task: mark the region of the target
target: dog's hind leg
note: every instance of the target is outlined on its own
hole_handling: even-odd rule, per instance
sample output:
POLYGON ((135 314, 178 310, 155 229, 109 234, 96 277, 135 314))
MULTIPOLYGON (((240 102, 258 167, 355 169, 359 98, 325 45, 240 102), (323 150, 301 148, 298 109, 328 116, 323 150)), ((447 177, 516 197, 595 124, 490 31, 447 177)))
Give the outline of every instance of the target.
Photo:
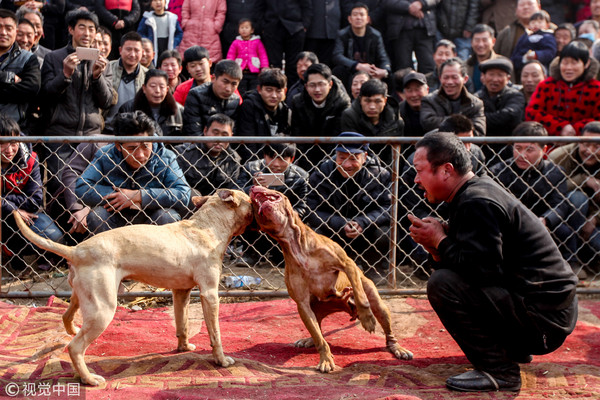
POLYGON ((371 280, 363 276, 361 277, 362 284, 374 315, 377 320, 383 329, 386 336, 386 347, 396 358, 409 360, 413 358, 413 354, 411 351, 400 346, 392 331, 391 324, 391 316, 388 308, 379 295, 376 287, 371 280))
POLYGON ((64 326, 66 330, 69 335, 76 335, 80 329, 73 324, 73 319, 75 314, 79 308, 79 300, 75 291, 73 290, 70 300, 70 303, 68 308, 65 312, 62 317, 64 326))
POLYGON ((188 342, 188 331, 189 327, 188 312, 191 288, 189 289, 172 289, 173 294, 174 312, 176 328, 176 335, 178 339, 178 344, 177 351, 191 351, 195 350, 196 346, 188 342))
POLYGON ((92 342, 97 339, 110 323, 114 316, 117 304, 117 291, 118 283, 112 274, 104 273, 91 274, 94 268, 101 272, 102 267, 90 266, 89 274, 79 274, 90 279, 73 279, 73 290, 77 293, 83 322, 80 330, 67 346, 75 371, 79 374, 81 381, 85 384, 96 386, 104 382, 104 378, 90 372, 85 363, 84 356, 87 349, 92 342))
POLYGON ((209 335, 211 344, 213 357, 216 364, 227 367, 235 363, 233 358, 224 355, 221 339, 219 321, 218 275, 212 284, 209 282, 203 284, 207 287, 200 287, 201 302, 205 321, 209 335))

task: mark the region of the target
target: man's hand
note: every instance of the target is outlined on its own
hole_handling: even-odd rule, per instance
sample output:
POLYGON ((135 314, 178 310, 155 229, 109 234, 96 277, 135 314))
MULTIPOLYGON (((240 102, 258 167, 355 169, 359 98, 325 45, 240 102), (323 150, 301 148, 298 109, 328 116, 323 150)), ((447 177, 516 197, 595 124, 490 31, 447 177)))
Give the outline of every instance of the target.
POLYGON ((367 74, 371 75, 372 69, 372 65, 367 63, 358 63, 356 66, 356 71, 359 71, 369 73, 367 74))
POLYGON ((440 242, 447 237, 446 232, 447 227, 444 226, 441 222, 436 219, 431 217, 427 217, 423 219, 420 219, 409 213, 408 217, 411 223, 411 227, 409 228, 411 236, 415 242, 420 244, 433 256, 434 260, 439 261, 438 247, 440 242))
POLYGON ((374 78, 379 79, 383 79, 387 77, 388 73, 388 71, 384 69, 380 68, 377 67, 373 65, 371 71, 370 75, 374 78))
POLYGON ((71 215, 68 221, 72 226, 68 233, 85 233, 87 230, 87 216, 90 211, 90 207, 84 207, 84 208, 73 213, 71 215))
POLYGON ((413 1, 409 6, 408 10, 409 14, 418 19, 420 19, 424 18, 424 14, 422 10, 422 3, 419 1, 413 1))
POLYGON ((115 23, 114 28, 117 30, 123 29, 125 26, 125 22, 123 20, 119 20, 115 23))
POLYGON ((94 62, 92 70, 93 72, 93 79, 98 79, 107 67, 108 61, 105 57, 101 56, 99 56, 99 58, 94 62))
POLYGON ((69 55, 63 60, 63 73, 66 78, 71 78, 77 67, 80 61, 78 59, 76 52, 74 52, 69 55))
POLYGON ((137 190, 126 189, 113 187, 114 192, 102 198, 109 202, 103 207, 109 211, 116 211, 118 212, 128 208, 135 209, 135 208, 140 209, 141 207, 141 192, 137 190))
POLYGON ((593 195, 592 196, 596 201, 600 200, 600 181, 594 177, 590 176, 585 180, 584 185, 589 188, 593 191, 593 195))
POLYGON ((18 213, 19 213, 26 224, 30 226, 33 224, 33 220, 38 218, 38 216, 36 214, 28 212, 24 210, 20 209, 17 209, 18 213))
POLYGON ((363 231, 362 227, 355 221, 349 221, 344 227, 344 232, 347 237, 351 239, 358 237, 363 231))
POLYGON ((259 172, 254 175, 254 184, 259 186, 268 187, 268 183, 267 178, 261 173, 259 172))

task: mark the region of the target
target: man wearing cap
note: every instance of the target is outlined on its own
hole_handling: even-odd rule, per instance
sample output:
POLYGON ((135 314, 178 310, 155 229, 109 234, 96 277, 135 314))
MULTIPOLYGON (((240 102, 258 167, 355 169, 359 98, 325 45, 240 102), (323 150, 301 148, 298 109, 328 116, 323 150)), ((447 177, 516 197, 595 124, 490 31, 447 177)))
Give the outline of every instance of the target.
MULTIPOLYGON (((486 132, 487 136, 511 136, 513 129, 522 121, 525 107, 525 96, 518 90, 508 86, 513 69, 511 61, 503 57, 485 61, 479 65, 483 87, 475 95, 483 101, 487 128, 486 132)), ((501 160, 506 160, 512 157, 512 150, 508 144, 491 144, 483 147, 489 166, 501 160)))
MULTIPOLYGON (((357 143, 338 144, 335 150, 335 158, 324 162, 310 174, 309 187, 314 188, 309 193, 307 199, 308 208, 312 211, 307 217, 307 223, 317 232, 331 238, 340 244, 357 263, 362 266, 367 275, 375 277, 375 271, 383 272, 387 267, 387 253, 389 249, 388 231, 390 218, 388 213, 391 203, 389 190, 390 180, 390 172, 384 168, 377 157, 368 154, 369 144, 357 143)), ((344 138, 365 138, 361 134, 353 132, 343 132, 337 137, 344 138)))
POLYGON ((421 100, 428 94, 429 90, 426 77, 424 74, 417 72, 411 72, 404 76, 403 81, 403 93, 404 101, 399 106, 400 114, 405 124, 404 132, 405 136, 423 136, 425 133, 420 121, 421 100))
MULTIPOLYGON (((404 129, 404 122, 400 116, 398 101, 388 95, 387 84, 377 79, 370 79, 361 86, 360 93, 357 99, 354 100, 350 108, 346 109, 342 114, 341 119, 341 127, 342 131, 349 131, 360 132, 364 135, 374 137, 378 136, 383 137, 389 137, 402 136, 404 129)), ((371 150, 387 165, 391 165, 392 159, 391 146, 383 144, 373 145, 371 150)))
POLYGON ((184 105, 188 94, 192 88, 211 81, 210 69, 212 65, 207 48, 199 46, 192 46, 184 52, 183 66, 191 77, 189 80, 185 81, 178 85, 174 93, 174 98, 179 104, 184 105))
POLYGON ((473 123, 475 136, 485 136, 486 132, 486 124, 482 101, 478 98, 467 91, 465 84, 469 79, 464 62, 458 58, 451 58, 440 65, 440 74, 441 88, 423 98, 420 116, 421 123, 425 132, 428 132, 439 128, 440 124, 451 114, 461 114, 471 119, 473 123))

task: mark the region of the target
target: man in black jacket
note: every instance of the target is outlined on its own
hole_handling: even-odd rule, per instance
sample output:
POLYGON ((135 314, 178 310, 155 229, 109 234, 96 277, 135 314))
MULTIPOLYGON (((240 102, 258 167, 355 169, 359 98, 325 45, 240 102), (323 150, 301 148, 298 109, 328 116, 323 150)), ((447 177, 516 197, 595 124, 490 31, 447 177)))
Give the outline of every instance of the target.
POLYGON ((358 71, 367 72, 372 78, 383 79, 388 78, 392 70, 391 64, 385 48, 381 33, 368 25, 369 21, 368 7, 362 3, 357 3, 353 7, 348 18, 350 25, 340 30, 337 37, 333 51, 332 60, 335 66, 333 72, 344 84, 348 90, 351 76, 358 71))
MULTIPOLYGON (((280 69, 268 68, 261 71, 258 76, 258 86, 255 90, 248 92, 239 110, 236 123, 236 136, 243 136, 247 137, 256 136, 290 136, 291 111, 284 101, 287 89, 287 78, 280 69)), ((243 145, 239 145, 236 150, 240 155, 242 162, 259 158, 262 144, 258 143, 250 143, 243 145)))
POLYGON ((470 156, 464 145, 453 133, 437 132, 428 134, 416 144, 414 163, 417 174, 414 181, 425 190, 425 196, 430 203, 446 202, 450 206, 447 225, 431 217, 420 219, 411 215, 411 237, 428 251, 434 260, 434 271, 428 281, 427 290, 429 301, 447 330, 457 342, 475 369, 449 378, 445 383, 449 389, 461 391, 519 391, 521 386, 519 363, 531 362, 531 354, 547 354, 557 349, 574 329, 577 318, 576 276, 563 258, 548 231, 536 215, 489 177, 476 177, 471 170, 470 156))
MULTIPOLYGON (((391 204, 390 191, 390 172, 383 167, 376 156, 368 154, 369 144, 353 143, 337 145, 334 159, 323 162, 310 176, 309 183, 312 190, 308 193, 307 202, 310 212, 306 222, 317 232, 331 238, 340 244, 363 268, 368 275, 376 277, 375 271, 382 273, 387 266, 387 256, 389 249, 389 209, 391 204)), ((353 132, 343 132, 339 137, 365 137, 361 134, 353 132)))
MULTIPOLYGON (((320 137, 332 137, 340 133, 340 117, 343 111, 350 106, 350 98, 340 80, 333 75, 329 67, 321 63, 312 65, 305 71, 305 87, 303 91, 295 96, 292 102, 292 123, 291 127, 292 136, 301 137, 313 136, 320 137)), ((324 145, 303 144, 298 146, 300 152, 297 164, 308 171, 325 159, 331 157, 332 145, 324 145)))
POLYGON ((232 60, 221 60, 216 64, 214 72, 215 80, 192 88, 188 94, 185 103, 183 118, 183 134, 189 136, 200 136, 206 126, 208 119, 213 115, 219 113, 225 114, 235 120, 237 114, 238 108, 241 103, 241 97, 235 92, 242 78, 242 71, 238 63, 232 60))

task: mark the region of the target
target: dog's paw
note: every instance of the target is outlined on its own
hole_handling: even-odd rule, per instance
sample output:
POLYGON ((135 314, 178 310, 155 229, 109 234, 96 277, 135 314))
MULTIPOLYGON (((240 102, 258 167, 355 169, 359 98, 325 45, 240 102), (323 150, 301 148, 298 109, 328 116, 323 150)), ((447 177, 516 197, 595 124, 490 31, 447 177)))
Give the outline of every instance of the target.
POLYGON ((392 344, 388 344, 387 348, 396 358, 400 359, 409 360, 413 359, 413 353, 409 350, 402 347, 396 343, 392 344))
POLYGON ((197 348, 196 347, 194 344, 188 343, 187 344, 178 346, 177 351, 182 352, 193 351, 197 348))
POLYGON ((102 376, 95 374, 90 373, 88 376, 84 377, 82 375, 81 380, 83 384, 86 384, 92 386, 98 386, 105 383, 105 379, 102 376))
POLYGON ((215 360, 216 364, 217 364, 223 367, 227 367, 233 365, 235 362, 236 361, 232 358, 228 356, 224 356, 222 360, 215 360))
POLYGON ((321 356, 321 358, 317 368, 321 373, 328 373, 334 370, 335 368, 335 364, 333 359, 333 355, 330 354, 325 356, 321 356))
POLYGON ((375 331, 376 324, 376 320, 370 308, 365 309, 359 310, 359 320, 360 320, 363 327, 367 332, 372 333, 375 331))
POLYGON ((312 347, 314 346, 314 342, 312 338, 308 338, 297 340, 294 344, 294 346, 300 348, 307 348, 312 347))

